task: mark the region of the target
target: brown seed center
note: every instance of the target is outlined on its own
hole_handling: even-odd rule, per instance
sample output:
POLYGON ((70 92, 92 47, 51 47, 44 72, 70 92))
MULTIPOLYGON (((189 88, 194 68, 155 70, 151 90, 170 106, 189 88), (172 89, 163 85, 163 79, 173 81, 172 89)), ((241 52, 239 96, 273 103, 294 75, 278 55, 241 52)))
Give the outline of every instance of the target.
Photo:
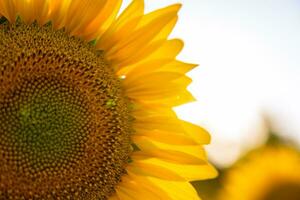
POLYGON ((53 30, 51 25, 40 27, 35 24, 29 25, 19 22, 12 24, 5 22, 0 27, 0 199, 67 199, 71 197, 75 199, 105 199, 113 193, 115 185, 119 182, 130 154, 130 115, 127 101, 123 94, 119 81, 110 67, 105 61, 103 54, 79 39, 66 35, 63 30, 53 30))

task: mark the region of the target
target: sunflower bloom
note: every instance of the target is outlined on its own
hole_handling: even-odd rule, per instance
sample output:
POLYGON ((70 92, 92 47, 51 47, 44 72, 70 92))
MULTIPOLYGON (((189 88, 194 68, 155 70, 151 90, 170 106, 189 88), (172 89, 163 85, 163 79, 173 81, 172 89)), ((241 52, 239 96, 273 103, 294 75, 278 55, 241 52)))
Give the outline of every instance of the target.
POLYGON ((124 200, 139 199, 200 199, 189 181, 211 178, 216 176, 216 171, 207 161, 203 145, 210 143, 210 136, 203 128, 179 119, 171 108, 194 100, 192 96, 186 89, 192 80, 184 74, 196 66, 175 59, 183 47, 183 41, 176 39, 167 39, 177 20, 177 15, 180 5, 172 5, 144 15, 144 1, 135 0, 120 14, 121 0, 0 0, 0 178, 0 199, 24 200, 31 199, 76 199, 80 200, 105 199, 120 199, 124 200))
POLYGON ((251 153, 246 157, 225 175, 224 183, 224 189, 219 196, 219 200, 296 200, 300 200, 300 173, 299 169, 300 163, 300 153, 296 150, 289 147, 281 146, 270 146, 255 151, 251 153))

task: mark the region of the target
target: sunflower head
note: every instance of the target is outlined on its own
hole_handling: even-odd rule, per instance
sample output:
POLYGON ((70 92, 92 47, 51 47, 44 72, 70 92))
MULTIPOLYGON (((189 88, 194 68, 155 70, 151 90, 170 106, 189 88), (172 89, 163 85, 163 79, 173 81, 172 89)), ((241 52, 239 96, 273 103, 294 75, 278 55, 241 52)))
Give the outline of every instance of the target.
POLYGON ((186 89, 191 80, 184 74, 196 66, 178 61, 175 58, 184 46, 180 40, 169 40, 168 36, 176 22, 180 5, 173 5, 145 15, 143 0, 135 0, 118 16, 121 0, 44 0, 1 0, 0 5, 0 81, 0 199, 64 199, 140 199, 146 195, 148 199, 199 199, 189 181, 213 177, 217 174, 208 163, 202 145, 209 143, 210 138, 207 132, 200 127, 178 119, 172 108, 194 99, 186 89), (174 193, 175 188, 181 188, 182 194, 174 193))

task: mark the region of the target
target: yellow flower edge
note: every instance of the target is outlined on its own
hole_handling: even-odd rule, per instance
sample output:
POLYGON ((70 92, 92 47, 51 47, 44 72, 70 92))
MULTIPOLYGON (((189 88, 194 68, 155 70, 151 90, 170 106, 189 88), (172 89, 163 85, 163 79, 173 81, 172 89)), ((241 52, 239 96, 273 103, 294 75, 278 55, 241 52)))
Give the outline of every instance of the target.
POLYGON ((295 188, 300 188, 300 173, 299 169, 300 163, 300 152, 293 148, 286 146, 266 146, 266 147, 253 151, 234 166, 225 174, 225 178, 223 182, 224 188, 220 193, 218 199, 223 200, 227 199, 236 200, 258 200, 281 199, 283 198, 292 200, 299 198, 300 192, 296 192, 295 188), (292 191, 286 191, 288 187, 292 191))
POLYGON ((134 134, 132 136, 132 141, 139 149, 130 155, 132 161, 126 167, 126 174, 121 177, 121 181, 115 187, 115 194, 108 198, 125 200, 136 199, 199 199, 197 193, 189 182, 191 181, 212 178, 216 176, 217 172, 208 162, 203 145, 210 143, 210 135, 202 128, 178 118, 172 108, 194 100, 191 94, 186 89, 192 80, 184 74, 197 66, 176 60, 177 56, 183 48, 183 41, 176 39, 167 39, 177 20, 177 14, 181 6, 177 4, 166 7, 144 15, 144 0, 133 0, 127 8, 119 15, 122 0, 1 0, 0 5, 0 14, 6 18, 10 23, 14 23, 19 16, 27 25, 36 22, 41 26, 51 21, 53 27, 57 30, 64 29, 69 36, 81 38, 87 42, 94 41, 97 49, 104 52, 105 59, 114 70, 116 74, 122 81, 122 88, 126 96, 133 105, 132 116, 136 119, 133 123, 134 134))

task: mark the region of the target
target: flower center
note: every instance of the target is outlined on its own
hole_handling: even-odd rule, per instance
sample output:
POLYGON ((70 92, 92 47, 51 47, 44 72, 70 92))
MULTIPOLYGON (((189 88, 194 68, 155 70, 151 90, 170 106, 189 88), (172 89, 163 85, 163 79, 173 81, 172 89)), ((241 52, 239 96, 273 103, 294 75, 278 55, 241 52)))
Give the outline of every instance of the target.
POLYGON ((96 50, 90 45, 77 38, 66 35, 63 30, 53 30, 50 25, 40 27, 35 24, 29 25, 19 22, 12 24, 5 22, 0 25, 0 199, 99 199, 105 199, 113 193, 115 185, 120 181, 120 177, 125 173, 125 166, 129 158, 131 147, 130 135, 131 129, 129 106, 120 86, 120 82, 103 57, 103 53, 96 50))
POLYGON ((282 183, 284 184, 279 184, 269 190, 263 198, 260 199, 262 200, 299 200, 300 198, 300 184, 298 183, 282 183))

